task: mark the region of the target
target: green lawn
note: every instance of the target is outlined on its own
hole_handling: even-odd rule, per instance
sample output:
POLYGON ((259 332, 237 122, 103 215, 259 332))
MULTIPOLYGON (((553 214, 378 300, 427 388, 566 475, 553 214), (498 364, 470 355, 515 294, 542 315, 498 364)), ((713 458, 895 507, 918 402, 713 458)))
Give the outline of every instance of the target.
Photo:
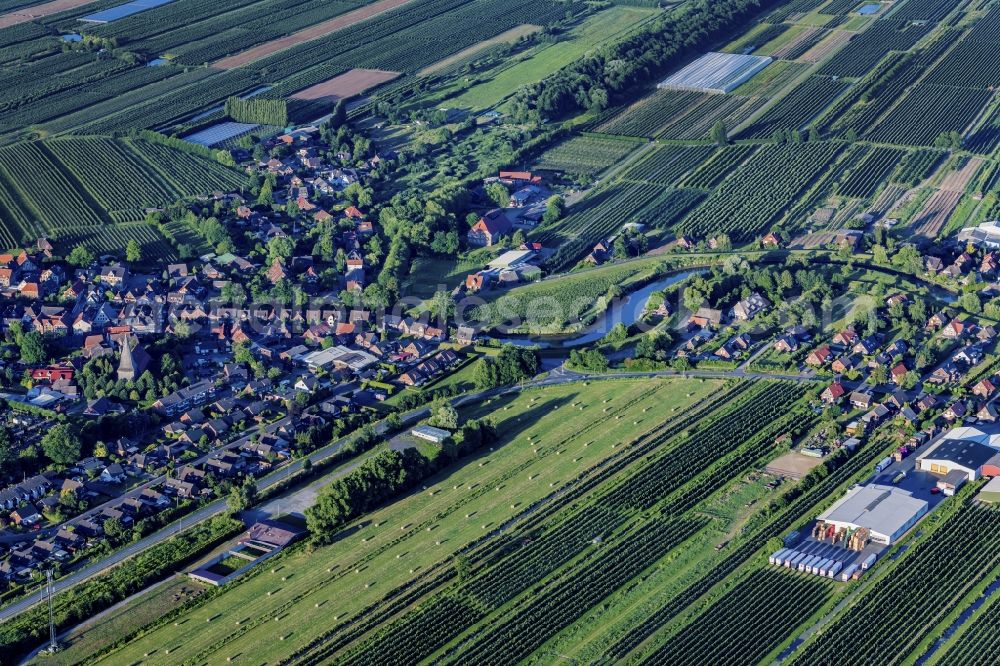
POLYGON ((443 285, 448 292, 464 282, 466 276, 483 268, 500 253, 497 248, 483 248, 463 255, 457 259, 453 257, 420 257, 414 260, 409 273, 402 287, 402 293, 407 296, 413 296, 424 299, 430 298, 443 285))
POLYGON ((447 101, 447 106, 483 110, 496 106, 523 85, 536 82, 578 59, 596 47, 616 37, 647 19, 658 14, 660 10, 619 6, 615 6, 588 18, 580 25, 572 29, 565 40, 549 45, 545 45, 528 53, 529 57, 498 72, 491 80, 480 83, 447 101))
MULTIPOLYGON (((257 663, 274 663, 310 642, 344 618, 356 615, 394 589, 421 574, 449 564, 451 554, 558 489, 584 471, 616 453, 615 446, 650 431, 721 388, 720 381, 661 379, 573 384, 526 391, 513 398, 488 401, 465 412, 463 418, 493 415, 503 439, 494 451, 486 451, 428 480, 425 487, 346 528, 339 542, 308 552, 302 546, 251 571, 213 599, 148 632, 102 660, 106 663, 172 664, 189 662, 222 663, 238 655, 257 663)), ((64 657, 70 661, 84 661, 90 652, 71 648, 64 657)))
POLYGON ((592 313, 602 312, 606 307, 606 296, 612 287, 628 287, 629 283, 654 275, 661 264, 665 262, 665 257, 647 257, 640 259, 583 270, 502 291, 482 295, 489 303, 475 311, 475 316, 486 322, 501 323, 512 315, 522 320, 519 330, 553 334, 569 332, 580 327, 580 318, 592 313))

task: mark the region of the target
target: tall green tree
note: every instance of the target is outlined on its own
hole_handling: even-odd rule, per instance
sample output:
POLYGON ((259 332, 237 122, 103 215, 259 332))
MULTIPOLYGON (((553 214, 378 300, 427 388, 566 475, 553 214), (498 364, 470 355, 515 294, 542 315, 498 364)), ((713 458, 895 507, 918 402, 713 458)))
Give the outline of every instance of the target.
POLYGON ((125 251, 125 256, 127 262, 134 263, 141 261, 142 257, 142 251, 141 247, 136 239, 129 239, 126 244, 125 251))
POLYGON ((728 134, 725 122, 721 119, 713 125, 711 132, 711 140, 719 146, 723 146, 729 143, 728 134))
POLYGON ((44 435, 41 441, 42 450, 48 458, 58 465, 70 465, 79 459, 82 446, 81 440, 69 424, 62 423, 54 426, 44 435))

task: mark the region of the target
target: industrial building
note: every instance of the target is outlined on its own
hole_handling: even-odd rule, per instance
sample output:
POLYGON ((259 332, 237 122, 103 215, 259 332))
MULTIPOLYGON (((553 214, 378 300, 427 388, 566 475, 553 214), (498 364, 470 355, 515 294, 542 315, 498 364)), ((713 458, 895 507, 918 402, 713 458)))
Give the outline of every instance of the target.
POLYGON ((711 52, 684 67, 661 82, 657 87, 661 89, 692 91, 725 94, 740 86, 773 62, 771 57, 711 52))
POLYGON ((1000 451, 984 443, 967 439, 954 439, 950 437, 934 445, 917 458, 917 469, 961 481, 973 481, 982 476, 1000 476, 1000 451))
POLYGON ((856 486, 852 488, 828 510, 819 516, 820 521, 834 527, 837 531, 846 530, 851 532, 864 529, 868 531, 871 541, 888 545, 892 544, 917 522, 929 509, 928 502, 914 497, 908 492, 892 487, 874 484, 866 486, 856 486))

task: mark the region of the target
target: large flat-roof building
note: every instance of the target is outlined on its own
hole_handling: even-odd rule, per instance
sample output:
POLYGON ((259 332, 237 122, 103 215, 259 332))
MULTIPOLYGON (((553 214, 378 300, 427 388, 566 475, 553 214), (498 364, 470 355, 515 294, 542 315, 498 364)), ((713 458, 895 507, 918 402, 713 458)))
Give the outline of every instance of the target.
POLYGON ((973 481, 982 476, 1000 476, 1000 451, 982 442, 969 439, 958 439, 949 437, 934 445, 917 458, 917 469, 945 477, 954 472, 962 473, 968 481, 973 481))
POLYGON ((868 528, 872 541, 885 544, 891 544, 899 538, 919 520, 929 509, 928 502, 916 498, 910 493, 900 489, 881 485, 854 486, 827 511, 820 515, 819 519, 840 529, 851 529, 868 528))
POLYGON ((971 241, 974 245, 990 248, 1000 248, 1000 221, 993 220, 982 223, 975 227, 970 227, 964 228, 958 233, 957 240, 961 243, 966 243, 971 241))
POLYGON ((772 57, 710 52, 687 65, 658 84, 658 89, 693 91, 722 94, 730 92, 747 81, 766 67, 772 62, 772 57))
POLYGON ((301 360, 313 371, 326 370, 331 367, 342 368, 347 368, 355 372, 360 372, 368 367, 377 363, 379 359, 365 351, 347 348, 341 345, 311 352, 302 356, 301 360))
POLYGON ((427 425, 421 425, 411 429, 411 434, 419 438, 436 443, 441 443, 451 436, 451 432, 447 430, 427 425))

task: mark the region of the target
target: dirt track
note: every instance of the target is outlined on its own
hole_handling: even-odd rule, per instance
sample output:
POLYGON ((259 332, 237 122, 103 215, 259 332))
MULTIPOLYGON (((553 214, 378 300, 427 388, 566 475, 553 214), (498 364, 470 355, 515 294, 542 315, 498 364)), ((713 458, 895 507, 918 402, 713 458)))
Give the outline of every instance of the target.
POLYGON ((307 100, 328 100, 332 101, 352 97, 364 92, 370 88, 398 77, 401 73, 388 71, 369 69, 353 69, 345 73, 295 93, 291 96, 296 99, 307 100))
POLYGON ((0 28, 8 27, 30 21, 34 19, 69 10, 81 6, 93 3, 96 0, 55 0, 51 2, 22 8, 0 15, 0 28))
POLYGON ((323 37, 337 30, 348 27, 373 16, 408 3, 411 0, 380 0, 373 3, 276 40, 270 41, 234 55, 223 58, 213 63, 212 67, 219 69, 234 69, 277 52, 297 45, 303 42, 323 37))

